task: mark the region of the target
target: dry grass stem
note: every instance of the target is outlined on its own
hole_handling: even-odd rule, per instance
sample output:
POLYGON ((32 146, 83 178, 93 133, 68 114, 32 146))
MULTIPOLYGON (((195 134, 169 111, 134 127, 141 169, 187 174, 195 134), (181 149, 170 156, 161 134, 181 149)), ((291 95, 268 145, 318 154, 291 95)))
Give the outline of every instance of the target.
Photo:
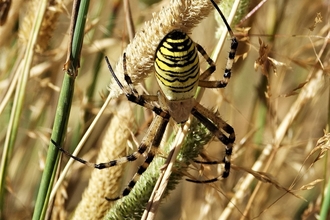
MULTIPOLYGON (((288 112, 288 114, 286 115, 276 131, 274 139, 272 144, 268 144, 264 149, 258 160, 253 164, 252 170, 257 171, 262 171, 266 172, 264 165, 271 154, 274 154, 281 145, 281 143, 290 126, 294 119, 303 108, 303 106, 313 98, 322 89, 324 84, 323 77, 324 72, 320 69, 311 80, 305 86, 299 94, 297 99, 288 112)), ((246 192, 245 192, 251 184, 254 179, 252 175, 247 175, 241 183, 237 188, 239 189, 235 194, 235 196, 230 200, 229 204, 222 214, 218 219, 228 219, 234 207, 234 204, 239 204, 243 199, 246 192)))
POLYGON ((162 167, 161 173, 159 177, 152 193, 148 202, 148 206, 145 210, 141 219, 144 220, 151 220, 155 219, 155 216, 158 208, 161 203, 161 199, 167 187, 168 182, 170 177, 171 176, 173 167, 176 161, 177 157, 179 153, 185 137, 189 129, 190 125, 190 121, 191 120, 187 121, 183 127, 180 127, 175 139, 171 145, 170 149, 169 153, 170 152, 164 165, 164 167, 162 167))

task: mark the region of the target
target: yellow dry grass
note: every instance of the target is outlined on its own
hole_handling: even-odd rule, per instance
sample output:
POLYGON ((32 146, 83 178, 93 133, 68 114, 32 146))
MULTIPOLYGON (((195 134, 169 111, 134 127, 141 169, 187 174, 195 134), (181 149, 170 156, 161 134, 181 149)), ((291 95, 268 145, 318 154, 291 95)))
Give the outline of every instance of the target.
MULTIPOLYGON (((236 133, 236 142, 233 155, 233 169, 228 179, 210 184, 195 184, 184 181, 163 201, 156 219, 315 219, 319 212, 326 184, 329 180, 329 160, 327 154, 329 147, 329 29, 329 1, 310 0, 272 1, 268 0, 243 22, 233 29, 240 41, 237 61, 234 65, 233 75, 227 87, 221 90, 206 90, 201 102, 206 107, 218 109, 222 118, 232 125, 236 133)), ((68 12, 72 2, 60 1, 50 7, 36 52, 30 74, 25 102, 16 144, 9 164, 4 215, 7 219, 30 219, 46 155, 60 84, 62 80, 61 70, 65 61, 68 31, 70 21, 68 12)), ((82 55, 81 67, 76 82, 76 89, 65 148, 72 152, 86 129, 104 101, 111 78, 105 63, 101 61, 101 69, 96 81, 94 94, 87 99, 87 90, 94 78, 95 60, 99 51, 108 56, 113 64, 119 61, 128 41, 123 8, 118 1, 107 1, 103 4, 96 2, 91 3, 82 55), (115 12, 113 32, 109 38, 103 38, 109 13, 115 12)), ((30 28, 29 16, 33 16, 31 3, 24 3, 20 8, 13 2, 6 23, 0 27, 0 97, 1 147, 4 141, 11 108, 12 85, 16 83, 15 75, 24 50, 30 28)), ((113 100, 93 130, 79 156, 95 162, 102 142, 110 145, 115 141, 130 145, 141 138, 146 130, 142 128, 149 116, 138 107, 125 104, 126 98, 113 100), (110 140, 105 139, 110 134, 110 140)), ((90 178, 92 169, 75 162, 57 192, 55 201, 51 205, 54 209, 50 215, 52 219, 68 219, 76 209, 80 214, 82 196, 90 178)), ((217 42, 215 35, 217 25, 212 14, 193 30, 191 35, 210 55, 217 42)), ((165 0, 149 6, 137 1, 130 1, 135 29, 139 32, 145 22, 151 19, 151 13, 156 13, 169 2, 165 0)), ((103 197, 108 195, 98 195, 99 191, 111 178, 111 169, 97 172, 106 179, 97 180, 93 186, 95 197, 82 201, 88 205, 95 205, 108 207, 103 197)), ((196 179, 216 177, 219 173, 217 167, 196 164, 188 170, 196 179)), ((205 155, 214 160, 221 160, 224 147, 215 139, 205 147, 205 155)), ((227 45, 216 62, 217 70, 213 77, 221 78, 224 67, 228 49, 227 45)), ((136 163, 121 167, 126 169, 122 184, 117 188, 123 188, 135 171, 136 163)), ((152 95, 159 89, 151 76, 145 83, 146 90, 152 95)), ((247 13, 255 8, 259 1, 250 1, 247 13)), ((114 159, 111 154, 106 158, 102 157, 102 162, 114 159)), ((90 219, 99 219, 99 214, 91 214, 90 219)), ((118 152, 124 156, 128 152, 118 152)), ((203 60, 202 67, 207 66, 203 60)), ((63 164, 68 160, 64 157, 63 164)))

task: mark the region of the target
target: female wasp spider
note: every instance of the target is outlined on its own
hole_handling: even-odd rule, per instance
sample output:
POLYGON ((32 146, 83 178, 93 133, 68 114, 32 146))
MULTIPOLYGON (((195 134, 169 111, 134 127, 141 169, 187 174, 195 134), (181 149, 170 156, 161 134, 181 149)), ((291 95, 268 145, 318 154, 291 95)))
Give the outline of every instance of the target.
MULTIPOLYGON (((201 46, 193 41, 187 34, 180 30, 173 30, 162 39, 157 48, 155 54, 154 62, 156 78, 160 89, 157 95, 139 95, 134 88, 133 84, 126 70, 126 55, 123 56, 124 78, 127 86, 123 85, 116 76, 107 57, 105 57, 109 70, 128 100, 153 111, 156 115, 146 133, 139 146, 137 151, 128 156, 104 163, 94 164, 72 155, 52 141, 55 146, 61 151, 70 157, 86 165, 99 169, 107 168, 125 163, 129 161, 134 161, 146 152, 145 160, 122 193, 122 195, 115 198, 105 198, 111 202, 129 194, 133 187, 152 161, 159 146, 168 123, 171 118, 179 124, 186 122, 191 113, 195 117, 212 133, 225 145, 225 155, 222 161, 224 165, 224 170, 220 178, 224 178, 228 177, 230 170, 232 149, 235 138, 234 129, 221 118, 209 110, 198 103, 194 98, 198 86, 208 88, 223 88, 227 85, 228 81, 231 76, 231 70, 238 45, 237 40, 224 16, 221 11, 213 0, 210 0, 222 18, 226 26, 231 37, 231 46, 224 74, 223 79, 219 81, 208 81, 207 79, 215 70, 215 65, 213 61, 201 46), (210 66, 206 71, 200 74, 198 51, 203 56, 210 66), (226 137, 222 130, 228 134, 226 137), (158 105, 153 104, 158 101, 158 105)), ((193 181, 198 183, 214 181, 219 178, 203 181, 193 181)), ((200 162, 203 163, 215 163, 213 162, 200 162)))

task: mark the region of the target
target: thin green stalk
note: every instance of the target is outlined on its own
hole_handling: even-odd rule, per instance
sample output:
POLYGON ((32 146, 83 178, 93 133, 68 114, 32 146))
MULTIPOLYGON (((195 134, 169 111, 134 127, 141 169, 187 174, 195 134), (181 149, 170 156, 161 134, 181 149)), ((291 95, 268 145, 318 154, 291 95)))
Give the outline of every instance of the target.
MULTIPOLYGON (((325 192, 326 192, 323 198, 320 214, 320 220, 326 220, 329 212, 330 204, 330 178, 328 178, 327 190, 326 188, 325 192)), ((328 114, 327 116, 328 122, 326 130, 326 132, 329 132, 330 128, 330 92, 328 95, 328 114)), ((325 178, 323 179, 326 179, 326 174, 328 169, 327 165, 328 161, 328 151, 325 156, 324 163, 325 163, 324 174, 325 178)), ((326 80, 329 82, 329 79, 326 80)))
POLYGON ((23 61, 22 67, 22 71, 19 78, 17 88, 14 99, 14 105, 13 103, 12 113, 10 117, 9 126, 7 130, 6 138, 1 162, 0 181, 0 217, 4 215, 5 193, 6 184, 5 181, 7 173, 7 169, 8 161, 10 160, 13 148, 15 144, 18 129, 21 115, 24 104, 24 101, 26 93, 26 89, 33 58, 35 45, 36 45, 38 35, 42 22, 46 9, 47 4, 46 0, 40 2, 39 8, 36 16, 34 24, 31 30, 30 39, 27 46, 25 55, 23 61))
MULTIPOLYGON (((58 163, 59 156, 57 148, 55 148, 50 142, 49 149, 47 155, 45 169, 43 173, 33 216, 33 219, 44 219, 45 214, 48 206, 49 194, 53 184, 54 177, 58 163)), ((62 143, 66 132, 67 124, 71 107, 72 98, 74 89, 74 78, 65 73, 60 95, 54 123, 53 130, 51 137, 56 143, 62 143)))
MULTIPOLYGON (((330 201, 330 179, 329 177, 328 182, 326 192, 325 196, 324 196, 321 208, 320 214, 320 218, 318 219, 323 220, 329 219, 326 217, 329 215, 330 201)), ((328 158, 328 156, 325 157, 328 158)), ((326 159, 325 161, 327 161, 326 159)))
MULTIPOLYGON (((74 82, 78 72, 80 57, 84 34, 85 25, 89 4, 89 0, 83 0, 74 2, 73 12, 71 22, 71 38, 72 40, 69 44, 68 59, 65 65, 66 70, 64 76, 54 123, 51 139, 57 144, 62 145, 66 133, 68 120, 69 118, 74 88, 74 82)), ((33 216, 33 220, 44 219, 49 202, 49 197, 58 163, 59 156, 57 148, 50 141, 46 162, 45 170, 44 170, 40 186, 33 216)))

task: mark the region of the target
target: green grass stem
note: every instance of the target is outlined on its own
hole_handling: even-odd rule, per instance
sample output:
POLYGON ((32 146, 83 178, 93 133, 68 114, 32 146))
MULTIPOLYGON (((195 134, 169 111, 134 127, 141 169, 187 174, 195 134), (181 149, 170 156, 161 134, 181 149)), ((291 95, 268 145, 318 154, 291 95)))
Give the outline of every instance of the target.
MULTIPOLYGON (((83 42, 85 25, 89 4, 89 0, 84 0, 77 4, 78 8, 74 8, 73 11, 78 9, 77 13, 73 13, 73 16, 78 15, 70 21, 73 22, 71 25, 73 31, 72 40, 70 43, 69 59, 66 64, 68 68, 65 72, 62 86, 60 94, 53 128, 51 138, 56 144, 62 145, 66 133, 68 120, 69 118, 74 90, 74 82, 78 72, 81 50, 83 42)), ((33 216, 33 220, 44 219, 49 202, 49 197, 57 167, 59 158, 58 149, 50 142, 47 155, 46 164, 39 189, 33 216)))

